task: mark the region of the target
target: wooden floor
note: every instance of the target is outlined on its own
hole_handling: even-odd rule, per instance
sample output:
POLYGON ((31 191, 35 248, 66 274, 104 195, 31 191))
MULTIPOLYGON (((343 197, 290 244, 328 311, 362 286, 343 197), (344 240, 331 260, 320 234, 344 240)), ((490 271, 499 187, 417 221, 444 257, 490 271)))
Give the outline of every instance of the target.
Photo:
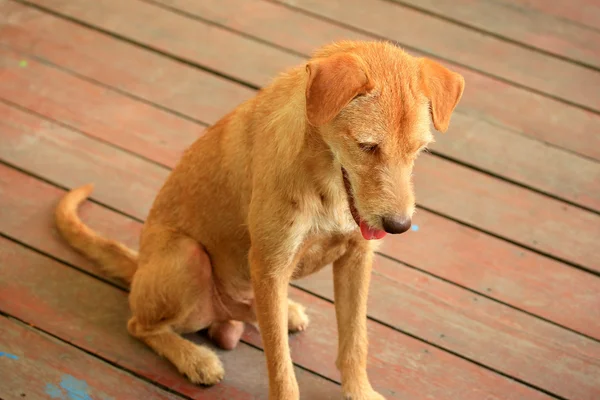
MULTIPOLYGON (((422 155, 416 165, 416 190, 419 209, 409 234, 386 238, 375 264, 369 307, 369 372, 373 385, 389 399, 450 400, 600 399, 600 3, 596 0, 453 0, 200 0, 0 0, 0 399, 267 399, 267 376, 260 337, 249 329, 237 350, 220 353, 227 369, 224 382, 211 388, 197 388, 178 375, 172 366, 126 334, 125 323, 129 314, 125 285, 107 279, 60 240, 53 226, 52 210, 67 188, 95 181, 94 199, 81 209, 84 220, 99 231, 136 247, 140 228, 155 194, 184 148, 209 126, 285 68, 303 62, 316 47, 336 39, 390 39, 416 55, 432 56, 465 76, 467 88, 447 134, 439 135, 431 154, 422 155)), ((291 337, 291 348, 303 399, 340 399, 339 375, 335 367, 336 335, 330 270, 296 283, 290 295, 307 305, 312 322, 307 332, 291 337)), ((204 343, 203 333, 189 338, 204 343)))

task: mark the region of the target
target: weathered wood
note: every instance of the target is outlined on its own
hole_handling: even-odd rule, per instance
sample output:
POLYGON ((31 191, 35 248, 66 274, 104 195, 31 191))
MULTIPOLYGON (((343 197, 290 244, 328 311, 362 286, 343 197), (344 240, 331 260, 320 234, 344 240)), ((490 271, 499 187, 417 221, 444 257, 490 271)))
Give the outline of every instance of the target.
MULTIPOLYGON (((545 259, 474 231, 421 211, 414 220, 424 228, 419 234, 428 235, 425 241, 419 236, 411 237, 388 238, 385 243, 392 243, 384 251, 392 256, 442 275, 482 291, 492 288, 495 296, 508 297, 508 302, 545 315, 550 310, 559 321, 569 322, 578 313, 562 312, 567 305, 549 308, 544 306, 556 303, 555 290, 563 284, 565 288, 572 288, 567 283, 578 284, 586 276, 572 275, 564 267, 545 259), (524 289, 518 282, 538 282, 535 288, 545 287, 544 293, 524 289), (546 271, 536 278, 527 277, 533 264, 546 271), (481 277, 483 282, 476 279, 481 273, 473 274, 467 272, 484 268, 488 273, 481 277), (513 267, 505 267, 514 273, 505 275, 504 264, 513 267), (543 276, 547 279, 548 285, 539 284, 543 276), (439 249, 432 255, 429 247, 439 249), (427 217, 422 224, 418 218, 422 216, 427 217), (565 275, 579 277, 565 280, 565 275)), ((95 181, 97 186, 94 198, 117 207, 126 212, 139 218, 144 218, 158 189, 166 176, 166 171, 118 151, 51 124, 44 124, 42 132, 35 126, 40 124, 38 119, 5 106, 0 106, 0 114, 8 127, 3 129, 5 147, 0 146, 0 154, 7 160, 44 176, 72 187, 90 181, 95 181), (63 162, 48 164, 45 159, 57 159, 63 162), (130 186, 130 180, 136 180, 135 191, 130 186), (107 154, 107 157, 95 157, 94 154, 107 154), (51 128, 52 135, 47 135, 51 128)), ((596 324, 586 325, 596 333, 596 324)), ((584 290, 579 298, 588 298, 584 290)), ((575 323, 580 327, 585 320, 575 323)))
MULTIPOLYGON (((600 159, 600 136, 594 133, 600 131, 600 119, 597 115, 527 91, 466 68, 449 64, 454 69, 465 76, 467 87, 457 110, 493 124, 505 126, 521 134, 528 135, 549 143, 600 159), (588 149, 595 146, 595 150, 588 149)), ((278 4, 263 2, 249 2, 245 0, 231 0, 195 2, 190 0, 155 0, 171 6, 176 6, 186 12, 275 44, 307 55, 325 43, 342 38, 347 39, 371 40, 378 37, 339 26, 295 11, 278 4), (271 23, 264 23, 268 19, 271 23)), ((418 51, 410 51, 419 57, 425 55, 418 51)), ((396 41, 399 37, 387 37, 396 41)), ((446 60, 439 61, 448 64, 446 60)))
MULTIPOLYGON (((391 38, 461 64, 465 64, 519 84, 600 111, 600 95, 594 88, 600 85, 600 76, 593 71, 487 36, 474 33, 468 29, 383 1, 371 1, 367 4, 364 0, 316 2, 294 0, 294 6, 362 29, 378 35, 391 38), (368 14, 363 12, 366 6, 369 10, 368 14), (502 56, 502 62, 497 61, 502 56)), ((219 58, 238 59, 236 77, 240 77, 239 70, 251 63, 257 75, 270 79, 265 73, 265 61, 272 65, 275 60, 270 59, 271 48, 263 46, 259 52, 256 42, 217 28, 199 21, 195 21, 166 12, 150 4, 123 2, 116 0, 89 3, 83 0, 56 0, 49 4, 43 0, 29 0, 29 2, 110 30, 116 29, 135 40, 145 41, 150 38, 140 29, 140 24, 149 20, 153 21, 152 26, 147 26, 153 47, 169 53, 176 51, 172 46, 179 47, 188 54, 197 53, 201 48, 212 68, 220 69, 216 58, 210 56, 218 49, 219 58), (202 47, 194 46, 197 50, 192 49, 193 40, 175 41, 169 40, 170 33, 175 26, 179 33, 192 35, 196 38, 211 38, 211 44, 205 41, 202 47), (113 15, 120 18, 98 18, 99 15, 113 15)), ((296 64, 295 56, 283 53, 276 58, 285 62, 276 69, 296 64)))
MULTIPOLYGON (((301 63, 303 59, 256 42, 251 42, 252 50, 256 52, 251 58, 243 53, 247 40, 215 27, 175 15, 145 4, 139 12, 134 3, 120 2, 117 9, 106 2, 97 2, 80 6, 74 3, 54 1, 52 7, 60 7, 60 11, 76 18, 82 18, 87 23, 120 35, 124 35, 151 47, 167 53, 217 70, 222 73, 259 86, 267 83, 286 66, 301 63), (207 35, 206 30, 210 30, 211 40, 202 41, 202 46, 191 45, 207 35), (157 28, 163 33, 157 42, 157 28), (152 25, 146 24, 147 19, 155 21, 152 25), (228 49, 240 53, 232 56, 228 49), (256 54, 265 55, 256 61, 256 54), (96 18, 105 14, 107 18, 96 18)), ((458 110, 487 121, 594 158, 600 159, 600 136, 595 134, 600 128, 600 119, 597 115, 527 91, 461 67, 452 66, 464 75, 468 85, 458 110)), ((241 3, 237 0, 226 0, 222 2, 186 2, 188 13, 201 12, 201 18, 211 18, 218 23, 229 23, 234 28, 305 54, 309 54, 317 47, 331 40, 342 38, 365 39, 374 38, 286 9, 280 5, 263 2, 241 3), (264 23, 264 16, 268 16, 270 23, 264 23), (275 20, 279 29, 272 29, 275 20)), ((0 0, 0 9, 14 10, 14 3, 7 0, 0 0)), ((17 10, 15 20, 19 21, 19 16, 23 11, 17 10)), ((32 20, 33 26, 28 29, 35 31, 36 22, 32 20)), ((32 17, 28 12, 23 19, 27 20, 32 17)), ((181 86, 180 80, 174 87, 181 86)))
MULTIPOLYGON (((594 214, 498 180, 448 161, 425 154, 417 161, 415 181, 419 204, 472 225, 591 269, 600 267, 600 254, 596 250, 596 238, 600 236, 600 217, 594 214), (580 232, 575 236, 569 233, 573 231, 580 232)), ((167 172, 154 165, 149 166, 151 173, 133 172, 135 168, 144 168, 144 161, 118 152, 113 147, 100 145, 73 132, 56 128, 56 134, 50 136, 45 133, 47 123, 40 125, 41 120, 19 113, 19 117, 7 127, 5 146, 0 150, 5 159, 54 180, 67 175, 65 184, 82 184, 81 179, 100 179, 108 174, 99 168, 91 177, 83 178, 83 170, 72 171, 74 165, 87 162, 88 150, 96 159, 94 164, 86 164, 95 169, 103 161, 111 169, 119 168, 124 172, 138 176, 134 179, 125 179, 125 175, 109 182, 113 188, 123 184, 123 188, 109 194, 117 200, 126 204, 124 210, 140 218, 144 217, 156 192, 164 180, 167 172), (61 162, 49 165, 45 160, 56 158, 59 152, 69 152, 60 157, 61 162), (145 204, 135 204, 140 196, 134 193, 146 190, 145 204), (135 192, 130 191, 128 182, 135 182, 135 192), (121 199, 129 193, 134 196, 129 200, 121 199), (22 135, 31 137, 26 140, 22 135)), ((103 117, 109 121, 114 114, 120 119, 128 119, 127 102, 136 103, 124 95, 119 103, 104 102, 103 117)), ((50 107, 51 102, 29 101, 27 107, 52 119, 64 118, 63 107, 50 107)), ((82 106, 73 120, 79 121, 78 129, 84 132, 96 129, 93 124, 87 125, 86 119, 97 120, 99 110, 82 106)), ((150 147, 144 148, 129 147, 128 150, 153 160, 156 154, 150 147)), ((162 130, 147 131, 146 135, 157 134, 152 140, 158 142, 169 135, 162 130)), ((0 78, 0 82, 14 82, 14 77, 9 68, 0 78)), ((177 120, 176 128, 187 123, 192 131, 196 124, 183 120, 177 120)), ((35 73, 41 69, 41 65, 31 62, 29 68, 35 73)), ((0 54, 9 59, 16 57, 9 52, 0 50, 0 54)), ((11 114, 17 112, 4 105, 3 112, 11 114)), ((85 98, 74 99, 72 103, 86 104, 85 98)), ((120 136, 127 137, 130 131, 122 128, 120 136)), ((16 99, 21 98, 15 88, 10 91, 16 99)), ((164 111, 155 110, 160 121, 164 111)), ((104 140, 114 140, 99 131, 104 140)), ((147 118, 152 119, 152 109, 148 109, 147 118)), ((113 133, 121 128, 121 124, 114 126, 113 133)), ((86 82, 80 81, 81 86, 89 86, 86 82)), ((177 160, 173 159, 168 165, 174 165, 177 160)), ((114 139, 120 142, 128 142, 123 139, 114 139)), ((1 84, 7 89, 11 84, 1 84)), ((60 74, 53 77, 58 81, 60 74)))
MULTIPOLYGON (((401 265, 382 257, 378 257, 372 279, 369 303, 369 316, 410 334, 483 364, 566 398, 593 399, 600 391, 600 343, 557 327, 495 302, 401 265)), ((331 270, 328 269, 303 280, 298 285, 324 298, 333 299, 333 284, 330 278, 331 270)))
MULTIPOLYGON (((377 257, 369 304, 369 315, 390 325, 496 369, 564 396, 584 396, 600 385, 595 377, 600 377, 600 344, 526 315, 517 311, 405 267, 382 257, 377 257)), ((95 267, 77 257, 58 240, 51 224, 52 207, 64 192, 11 169, 0 167, 0 175, 5 177, 0 183, 0 208, 13 210, 12 217, 0 223, 0 232, 83 268, 94 274, 99 274, 95 267), (33 214, 39 216, 37 224, 26 224, 33 214), (15 188, 4 191, 3 187, 15 188)), ((135 248, 140 226, 129 219, 89 202, 82 209, 82 218, 97 230, 108 236, 116 238, 135 248)), ((298 282, 300 286, 326 298, 332 299, 330 269, 326 270, 312 277, 298 282)), ((332 324, 335 318, 322 314, 321 307, 304 294, 293 291, 305 304, 309 305, 313 324, 323 325, 332 324)), ((572 288, 571 297, 576 290, 586 293, 592 309, 597 301, 600 279, 588 279, 588 283, 580 282, 586 286, 572 288)), ((312 368, 315 361, 310 358, 295 358, 304 365, 312 368)), ((332 350, 319 349, 318 353, 333 358, 332 350)), ((247 339, 258 345, 258 336, 246 335, 247 339)), ((577 302, 580 317, 585 306, 577 302)), ((298 344, 297 352, 302 357, 303 351, 298 344)), ((335 332, 331 332, 332 340, 335 343, 335 332)))
MULTIPOLYGON (((176 371, 170 363, 162 359, 146 346, 128 335, 125 326, 129 315, 126 293, 7 240, 0 237, 0 263, 2 270, 0 277, 0 302, 3 311, 115 364, 182 394, 197 399, 246 399, 265 398, 268 392, 266 369, 263 353, 242 343, 234 352, 219 352, 226 369, 226 376, 223 382, 210 388, 203 388, 190 383, 176 371)), ((334 399, 339 397, 339 387, 304 370, 297 369, 299 384, 307 398, 324 399, 334 399)), ((191 340, 201 343, 206 340, 200 335, 190 335, 191 340)))
MULTIPOLYGON (((98 178, 102 187, 96 194, 108 205, 142 219, 167 170, 119 151, 115 145, 171 167, 182 150, 203 128, 168 114, 155 115, 156 109, 92 85, 9 51, 1 50, 0 95, 10 89, 5 99, 108 142, 104 144, 0 103, 0 156, 61 185, 75 186, 79 179, 98 178), (18 89, 29 89, 22 105, 18 89), (131 198, 121 193, 135 193, 139 198, 131 198), (84 172, 71 171, 82 164, 84 172)), ((566 398, 598 398, 599 344, 379 256, 371 299, 371 316, 439 346, 566 398)), ((555 149, 546 150, 537 142, 505 129, 515 123, 519 132, 527 123, 567 128, 543 136, 588 155, 600 152, 594 129, 598 127, 598 116, 466 70, 467 79, 474 82, 479 102, 456 114, 454 127, 468 134, 438 144, 439 153, 597 210, 598 165, 555 149), (474 129, 485 129, 492 138, 473 136, 474 129), (507 159, 515 161, 508 166, 497 163, 507 159), (523 114, 524 104, 535 107, 523 114), (569 121, 578 112, 585 117, 569 121), (573 171, 585 172, 579 179, 573 171)), ((415 221, 422 229, 385 242, 383 251, 453 281, 542 315, 597 338, 598 332, 598 278, 421 210, 415 221), (432 245, 446 250, 431 254, 432 245)), ((122 53, 111 53, 110 38, 80 27, 75 29, 91 35, 74 40, 73 47, 93 46, 94 38, 106 38, 104 51, 78 51, 60 46, 72 24, 6 0, 0 0, 0 14, 12 9, 0 31, 0 45, 11 47, 128 93, 198 119, 213 118, 253 93, 249 89, 130 45, 121 45, 122 53), (228 92, 211 105, 189 97, 208 98, 206 88, 228 92), (147 56, 132 62, 119 62, 129 48, 147 56), (180 77, 205 89, 181 89, 180 77), (60 36, 52 36, 57 20, 64 29, 60 36), (162 61, 154 68, 147 68, 152 59, 162 61)), ((428 195, 426 206, 518 242, 550 239, 536 248, 577 263, 599 264, 600 256, 593 255, 593 242, 600 234, 597 218, 576 208, 574 225, 559 211, 560 204, 498 182, 436 158, 426 157, 416 189, 428 195), (545 222, 542 234, 531 235, 526 230, 503 227, 508 223, 537 225, 545 222), (587 239, 570 238, 564 229, 582 230, 587 239), (475 210, 460 210, 466 198, 476 198, 475 210), (458 188, 439 188, 428 181, 457 184, 458 188), (491 206, 476 196, 496 198, 491 206), (564 254, 552 247, 571 246, 564 254), (558 214, 558 227, 548 223, 558 214)), ((120 330, 125 317, 113 308, 98 310, 89 303, 84 311, 71 310, 98 284, 115 291, 122 304, 123 292, 0 238, 0 267, 10 265, 12 272, 0 280, 11 279, 9 290, 0 290, 0 303, 59 332, 58 336, 96 353, 93 341, 105 342, 98 355, 122 366, 107 336, 107 315, 118 316, 120 330), (64 282, 45 270, 61 269, 94 282, 79 289, 61 287, 64 282), (95 339, 78 322, 86 318, 94 323, 95 339), (3 243, 20 251, 5 258, 3 243)), ((390 398, 535 398, 548 397, 443 352, 370 321, 372 363, 370 369, 375 384, 390 398), (398 349, 407 350, 407 355, 393 354, 398 349), (473 394, 473 385, 485 389, 473 394), (408 362, 407 371, 398 368, 408 362)), ((52 208, 63 191, 1 165, 0 170, 0 231, 32 246, 51 249, 50 253, 94 274, 98 271, 57 240, 51 222, 52 208)), ((208 53, 189 47, 189 40, 198 29, 188 18, 151 10, 146 1, 118 7, 124 15, 86 14, 91 19, 110 20, 108 29, 153 47, 193 62, 203 61, 218 71, 259 86, 264 77, 233 64, 217 46, 208 53), (125 26, 124 16, 135 23, 138 16, 167 15, 158 30, 125 26)), ((210 25, 215 22, 271 42, 301 53, 293 46, 346 31, 358 34, 277 4, 228 0, 208 4, 209 10, 223 11, 223 5, 241 5, 228 12, 236 17, 216 20, 207 12, 200 32, 217 32, 222 43, 239 46, 236 51, 251 46, 239 37, 210 25), (292 15, 291 22, 258 11, 264 6, 292 15), (275 29, 264 24, 264 17, 283 25, 275 29), (298 22, 304 22, 305 35, 298 34, 298 22)), ((335 328, 332 304, 293 289, 292 296, 308 304, 313 322, 310 333, 293 337, 291 345, 295 361, 332 379, 339 379, 335 367, 335 328)), ((243 344, 231 359, 236 371, 252 370, 254 374, 209 390, 189 389, 193 398, 253 398, 256 392, 264 396, 266 383, 262 354, 243 344)), ((87 204, 90 221, 135 243, 140 224, 96 205, 87 204)), ((309 384, 308 398, 338 398, 339 387, 302 371, 301 384, 309 384)), ((264 71, 298 57, 249 40, 275 60, 252 58, 247 65, 264 71)), ((183 378, 127 361, 130 370, 177 388, 183 378)), ((331 298, 331 284, 325 272, 299 284, 326 298, 331 298)), ((167 3, 190 11, 198 5, 186 0, 167 3)), ((250 331, 244 337, 247 342, 260 347, 258 333, 250 331)), ((117 0, 105 0, 96 10, 113 7, 117 0)), ((64 285, 76 287, 79 280, 67 278, 64 285)), ((86 5, 78 4, 73 7, 87 14, 86 5)), ((560 75, 558 91, 566 87, 560 75)), ((105 300, 98 294, 94 306, 105 300)), ((529 65, 527 59, 516 64, 529 65)))
MULTIPOLYGON (((9 15, 19 15, 27 21, 16 25, 5 25, 1 31, 0 40, 11 47, 51 62, 92 79, 208 123, 213 123, 239 103, 252 95, 253 91, 241 86, 122 42, 117 42, 101 34, 16 3, 9 2, 0 8, 9 15), (153 64, 152 70, 144 67, 153 64), (72 37, 77 39, 70 43, 72 37)), ((589 208, 600 210, 600 164, 539 142, 471 115, 458 113, 453 117, 451 131, 446 135, 438 135, 438 141, 432 148, 441 154, 589 208)), ((24 105, 43 101, 52 105, 67 104, 62 110, 62 120, 75 126, 78 117, 77 104, 73 105, 73 98, 85 96, 74 92, 83 86, 75 84, 77 79, 69 77, 66 82, 56 77, 59 73, 50 68, 37 67, 35 72, 30 68, 21 68, 14 71, 17 76, 3 82, 13 89, 7 97, 24 105), (54 88, 40 93, 37 85, 45 85, 54 88), (67 92, 63 88, 64 84, 71 89, 67 92)), ((134 137, 127 140, 139 140, 141 145, 149 146, 154 150, 162 149, 159 161, 165 163, 165 158, 178 156, 178 143, 184 144, 194 135, 175 128, 165 144, 152 142, 144 133, 149 129, 169 129, 159 123, 149 127, 145 126, 144 115, 142 111, 139 126, 129 126, 134 137)), ((269 3, 257 3, 262 6, 272 7, 303 18, 308 17, 269 3)), ((111 133, 112 125, 106 129, 97 121, 100 137, 111 133)), ((105 102, 120 102, 108 93, 105 102)), ((103 104, 98 104, 98 117, 102 117, 103 104)), ((214 15, 220 7, 209 7, 214 15)), ((239 8, 236 2, 228 10, 239 8)), ((293 46, 295 42, 287 42, 288 46, 293 46)), ((85 92, 94 92, 94 87, 85 92)))
POLYGON ((503 0, 515 8, 527 11, 533 10, 562 19, 566 19, 575 23, 581 24, 597 30, 600 25, 600 4, 595 0, 577 0, 566 2, 559 0, 503 0))
MULTIPOLYGON (((600 376, 599 365, 600 355, 599 344, 516 311, 404 267, 379 257, 372 288, 369 312, 371 316, 426 340, 504 372, 562 395, 575 394, 574 387, 581 391, 578 395, 589 393, 598 383, 589 377, 600 376), (577 385, 564 385, 566 382, 578 382, 577 385), (557 379, 569 373, 569 379, 557 379), (521 356, 507 357, 510 353, 521 356)), ((61 258, 70 250, 47 244, 53 242, 53 237, 42 238, 28 232, 34 227, 22 223, 28 213, 45 214, 44 220, 50 220, 55 200, 63 192, 56 189, 40 190, 35 187, 44 185, 19 173, 5 168, 1 174, 9 178, 1 186, 18 188, 16 192, 6 196, 10 202, 0 204, 3 209, 12 209, 15 216, 0 226, 4 233, 15 237, 31 246, 56 251, 53 255, 61 258), (32 199, 19 206, 19 198, 32 199), (50 199, 43 202, 38 199, 50 199)), ((91 225, 105 234, 119 238, 134 246, 133 233, 139 232, 139 227, 131 227, 123 222, 125 218, 88 203, 81 214, 99 225, 91 225)), ((313 291, 321 296, 332 299, 330 278, 323 273, 301 282, 301 286, 313 291)), ((587 293, 591 301, 597 301, 596 293, 590 293, 589 283, 587 288, 573 288, 587 293)), ((599 287, 600 279, 588 280, 599 287)), ((303 301, 311 304, 315 302, 303 296, 303 301)), ((38 224, 45 228, 48 223, 38 224)), ((52 230, 44 228, 41 233, 52 230)))
MULTIPOLYGON (((495 35, 546 51, 556 55, 587 64, 592 67, 600 68, 600 31, 572 23, 562 18, 553 17, 523 6, 524 1, 504 0, 481 0, 477 1, 463 0, 449 2, 445 1, 425 0, 392 0, 400 5, 408 5, 418 9, 433 13, 437 16, 450 19, 495 35)), ((563 3, 564 8, 569 7, 563 3)))
MULTIPOLYGON (((231 352, 220 352, 229 371, 223 383, 207 390, 202 390, 189 384, 165 361, 157 361, 158 357, 142 344, 127 336, 124 326, 128 314, 125 293, 115 288, 33 252, 0 237, 0 265, 5 266, 0 279, 0 301, 3 311, 140 374, 184 394, 201 398, 206 394, 214 394, 215 398, 228 398, 221 394, 233 388, 243 393, 265 393, 266 375, 260 353, 253 354, 250 348, 243 346, 231 352)), ((370 343, 369 369, 372 383, 389 398, 420 398, 480 400, 482 395, 499 400, 548 399, 548 396, 426 344, 371 321, 369 325, 370 343), (477 392, 472 390, 474 383, 479 388, 477 392)), ((291 338, 290 345, 294 362, 331 379, 338 379, 338 373, 334 365, 336 350, 336 330, 332 304, 292 289, 291 296, 309 305, 312 324, 309 330, 291 338)), ((303 372, 299 375, 301 391, 308 398, 322 398, 333 391, 329 382, 303 372)), ((243 338, 260 347, 260 337, 256 331, 248 329, 243 338)), ((191 335, 194 340, 201 340, 197 335, 191 335)))
MULTIPOLYGON (((387 254, 414 264, 425 270, 484 294, 509 303, 515 306, 600 340, 600 310, 598 306, 598 294, 600 290, 600 279, 591 277, 586 273, 566 267, 558 263, 464 227, 452 228, 454 223, 421 210, 417 215, 416 224, 420 227, 418 232, 410 232, 400 237, 386 239, 381 250, 387 254)), ((52 217, 55 200, 62 195, 63 191, 6 167, 0 167, 0 210, 11 210, 10 216, 1 220, 0 227, 2 232, 20 241, 47 253, 59 255, 63 260, 97 274, 95 267, 72 251, 66 250, 55 229, 52 217)), ((109 237, 115 238, 133 248, 137 248, 141 224, 89 202, 82 205, 81 216, 88 224, 109 237)), ((382 257, 376 269, 379 274, 384 274, 387 262, 382 257)), ((397 316, 387 322, 392 323, 397 320, 397 316)), ((398 305, 405 306, 404 302, 399 300, 398 305)), ((436 280, 426 276, 425 280, 436 280)), ((436 324, 444 323, 442 318, 436 324)), ((384 305, 390 302, 382 301, 384 305)))
POLYGON ((491 36, 482 34, 463 27, 384 0, 337 0, 322 2, 311 0, 278 0, 292 6, 398 42, 411 47, 420 49, 444 59, 452 61, 555 97, 561 98, 584 107, 600 112, 600 93, 595 88, 600 86, 600 75, 596 71, 527 49, 491 36), (370 12, 364 12, 367 7, 370 12))
MULTIPOLYGON (((169 172, 166 168, 154 164, 51 122, 32 116, 0 102, 0 127, 2 134, 0 145, 0 158, 8 162, 14 162, 60 184, 73 187, 93 181, 99 183, 105 196, 97 197, 100 201, 113 204, 118 204, 121 210, 143 219, 149 210, 151 202, 138 200, 154 198, 169 172), (18 161, 23 156, 22 162, 18 161)), ((51 102, 39 103, 47 111, 64 110, 60 107, 53 108, 51 102)), ((104 113, 105 119, 114 121, 111 115, 119 116, 114 113, 104 113)), ((97 115, 101 110, 92 107, 89 114, 97 115)), ((111 106, 124 110, 118 102, 111 106)), ((72 98, 73 102, 81 102, 85 99, 72 98)), ((129 113, 125 111, 121 118, 126 119, 129 113)), ((139 147, 140 153, 144 154, 149 152, 139 147)), ((128 123, 114 125, 118 129, 128 123)), ((152 131, 147 131, 148 137, 157 138, 151 136, 152 131)))
POLYGON ((153 5, 139 1, 119 1, 107 0, 90 2, 77 0, 56 0, 49 2, 42 0, 26 1, 105 30, 123 35, 129 39, 146 45, 161 52, 194 62, 199 59, 203 60, 202 66, 224 73, 236 79, 244 80, 248 71, 252 71, 253 81, 263 84, 271 80, 273 76, 272 70, 281 71, 300 62, 301 58, 264 45, 249 38, 245 38, 212 25, 195 21, 173 13, 167 12, 153 5), (236 60, 235 66, 229 64, 231 60, 236 60), (188 38, 182 40, 181 34, 188 38), (144 24, 143 28, 138 24, 144 24))
POLYGON ((418 210, 414 218, 414 223, 418 230, 409 232, 401 236, 387 236, 380 249, 382 253, 452 282, 560 324, 593 337, 600 339, 599 279, 584 272, 577 271, 549 258, 541 256, 523 248, 489 236, 423 210, 418 210))
MULTIPOLYGON (((80 75, 138 97, 164 106, 210 124, 214 123, 233 108, 232 104, 238 104, 256 94, 254 90, 191 66, 109 36, 16 2, 1 0, 0 11, 8 19, 0 28, 0 44, 16 49, 43 62, 47 61, 80 75)), ((144 118, 141 111, 138 129, 170 129, 160 126, 160 121, 148 121, 146 126, 142 126, 144 118)), ((171 135, 186 137, 189 133, 182 128, 182 132, 172 131, 171 135)), ((172 146, 168 142, 162 144, 165 152, 169 152, 172 146)), ((112 130, 112 124, 107 124, 105 130, 112 130)))
POLYGON ((82 400, 101 399, 182 399, 180 397, 160 389, 79 350, 9 318, 0 316, 0 398, 7 400, 16 399, 78 399, 82 400))

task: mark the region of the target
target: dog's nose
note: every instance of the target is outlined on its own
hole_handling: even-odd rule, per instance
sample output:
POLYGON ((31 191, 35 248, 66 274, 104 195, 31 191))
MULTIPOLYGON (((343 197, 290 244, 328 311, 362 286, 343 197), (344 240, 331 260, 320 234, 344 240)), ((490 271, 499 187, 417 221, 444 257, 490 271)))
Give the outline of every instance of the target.
POLYGON ((391 234, 398 234, 403 233, 410 229, 411 225, 411 217, 391 216, 381 218, 384 231, 391 234))

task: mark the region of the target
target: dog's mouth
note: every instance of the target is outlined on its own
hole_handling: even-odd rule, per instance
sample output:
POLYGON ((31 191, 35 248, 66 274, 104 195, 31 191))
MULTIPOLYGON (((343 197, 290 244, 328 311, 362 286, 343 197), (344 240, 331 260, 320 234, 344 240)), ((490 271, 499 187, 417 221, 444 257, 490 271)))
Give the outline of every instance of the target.
POLYGON ((363 238, 367 240, 380 239, 386 235, 385 231, 369 226, 365 221, 361 219, 360 215, 356 207, 351 185, 347 171, 343 167, 341 167, 344 185, 347 195, 350 211, 352 216, 356 223, 359 227, 363 238))

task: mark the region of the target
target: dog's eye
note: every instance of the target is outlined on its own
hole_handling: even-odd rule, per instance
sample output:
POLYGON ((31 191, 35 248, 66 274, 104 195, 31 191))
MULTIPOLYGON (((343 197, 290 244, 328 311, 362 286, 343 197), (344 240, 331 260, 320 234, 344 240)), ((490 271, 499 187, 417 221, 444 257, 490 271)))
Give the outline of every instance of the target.
POLYGON ((359 146, 361 150, 368 153, 372 153, 376 151, 378 147, 378 144, 374 143, 359 143, 359 146))

